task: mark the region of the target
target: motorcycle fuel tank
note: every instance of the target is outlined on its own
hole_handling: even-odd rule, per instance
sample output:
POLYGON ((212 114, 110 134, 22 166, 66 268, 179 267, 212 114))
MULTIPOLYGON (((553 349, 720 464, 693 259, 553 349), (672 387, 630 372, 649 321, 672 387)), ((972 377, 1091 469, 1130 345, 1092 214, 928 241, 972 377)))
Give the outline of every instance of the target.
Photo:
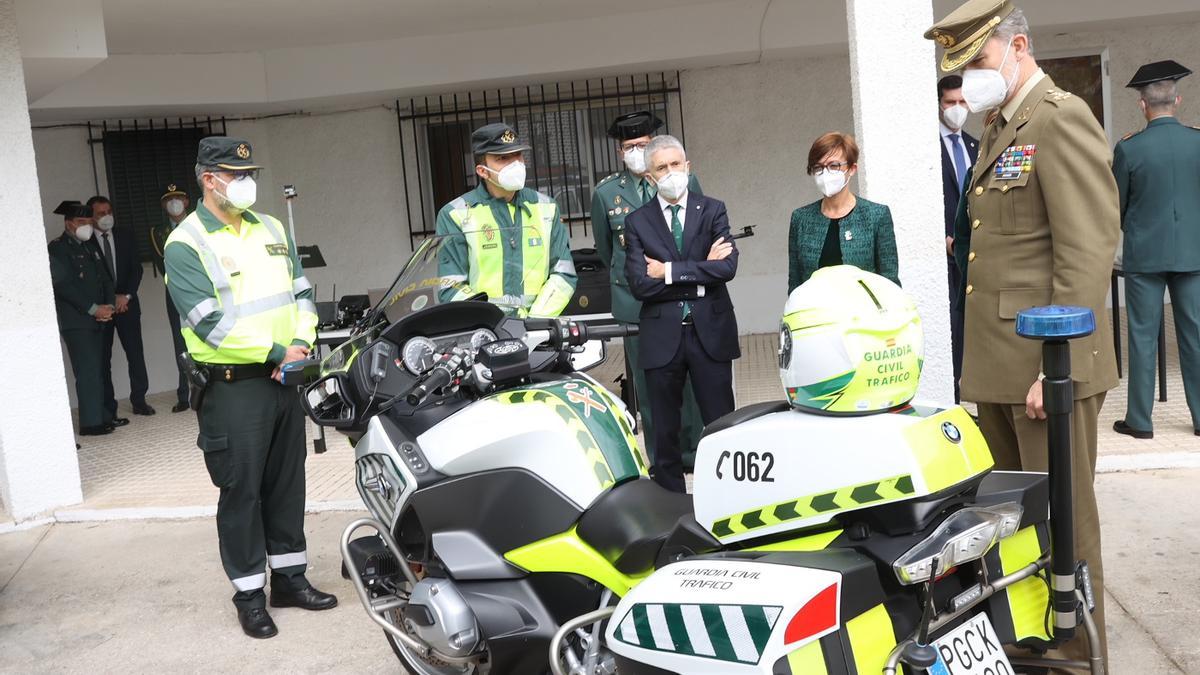
POLYGON ((979 429, 964 409, 958 406, 945 410, 909 407, 896 412, 854 417, 823 416, 790 409, 768 414, 705 436, 697 449, 694 490, 696 520, 725 544, 825 524, 838 514, 933 494, 987 472, 994 464, 979 429))
POLYGON ((504 468, 522 468, 540 477, 583 510, 617 482, 647 473, 623 404, 591 379, 575 378, 526 386, 493 394, 459 411, 420 436, 417 440, 432 468, 448 477, 504 468))

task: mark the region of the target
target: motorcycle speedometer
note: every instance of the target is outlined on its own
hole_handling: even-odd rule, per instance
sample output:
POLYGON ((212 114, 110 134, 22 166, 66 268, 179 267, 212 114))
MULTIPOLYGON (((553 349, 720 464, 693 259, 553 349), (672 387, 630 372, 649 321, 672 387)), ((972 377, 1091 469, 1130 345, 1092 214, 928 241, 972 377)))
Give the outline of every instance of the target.
POLYGON ((480 329, 471 334, 470 341, 472 349, 477 350, 484 346, 486 344, 496 341, 498 337, 491 330, 485 329, 480 329))
POLYGON ((436 349, 436 345, 431 339, 421 336, 417 336, 408 340, 403 347, 403 363, 412 375, 420 375, 433 366, 436 349))

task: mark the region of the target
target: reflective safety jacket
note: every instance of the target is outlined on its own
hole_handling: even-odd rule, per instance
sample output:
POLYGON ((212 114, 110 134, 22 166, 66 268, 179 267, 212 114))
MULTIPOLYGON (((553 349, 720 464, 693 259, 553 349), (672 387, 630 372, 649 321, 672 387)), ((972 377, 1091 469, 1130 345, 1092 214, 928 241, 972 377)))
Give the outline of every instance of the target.
POLYGON ((192 359, 202 363, 235 364, 281 363, 288 345, 313 346, 317 319, 313 288, 304 275, 294 244, 279 221, 270 216, 245 211, 238 231, 220 221, 201 203, 170 235, 163 250, 168 291, 182 320, 181 331, 192 359))
POLYGON ((509 315, 543 317, 557 317, 569 303, 574 293, 577 277, 570 251, 569 236, 561 221, 557 203, 548 196, 527 188, 518 191, 511 203, 492 197, 483 184, 441 208, 436 221, 436 235, 465 235, 460 241, 448 243, 440 270, 443 280, 454 285, 453 300, 461 300, 482 292, 509 315))

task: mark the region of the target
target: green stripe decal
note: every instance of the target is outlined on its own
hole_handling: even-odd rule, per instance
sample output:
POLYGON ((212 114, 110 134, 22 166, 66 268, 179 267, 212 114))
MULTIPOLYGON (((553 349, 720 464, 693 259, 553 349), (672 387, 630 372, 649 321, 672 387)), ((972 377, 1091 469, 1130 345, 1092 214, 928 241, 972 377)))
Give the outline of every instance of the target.
POLYGON ((632 610, 634 624, 640 641, 645 645, 651 648, 655 647, 652 629, 651 629, 646 609, 646 605, 642 604, 637 604, 632 610))
POLYGON ((741 606, 742 613, 757 652, 761 655, 771 634, 772 626, 768 621, 763 607, 757 606, 741 606))
POLYGON ((719 605, 701 605, 700 609, 713 647, 716 653, 716 658, 727 661, 738 661, 737 657, 724 624, 719 605))
POLYGON ((682 614, 681 606, 677 604, 665 604, 664 610, 670 635, 673 643, 677 652, 687 654, 695 654, 691 641, 688 635, 682 614))

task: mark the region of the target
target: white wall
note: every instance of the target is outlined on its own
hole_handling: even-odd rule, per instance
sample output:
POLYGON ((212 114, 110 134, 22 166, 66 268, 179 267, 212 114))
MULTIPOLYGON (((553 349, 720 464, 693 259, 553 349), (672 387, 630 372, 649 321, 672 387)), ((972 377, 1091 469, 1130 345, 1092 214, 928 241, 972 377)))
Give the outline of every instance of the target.
MULTIPOLYGON (((741 329, 745 332, 775 332, 786 293, 787 259, 786 233, 791 211, 819 197, 804 169, 809 145, 821 133, 832 130, 853 131, 848 56, 841 54, 683 71, 682 81, 689 157, 708 194, 726 201, 733 226, 758 224, 756 237, 740 241, 741 259, 738 278, 730 285, 741 329)), ((228 132, 251 140, 258 158, 270 168, 261 175, 259 208, 284 220, 287 214, 279 190, 283 183, 295 184, 301 193, 294 205, 298 238, 302 244, 319 244, 331 267, 308 272, 322 299, 330 299, 335 280, 339 295, 387 285, 409 252, 395 111, 380 107, 361 111, 230 123, 228 132)), ((1114 133, 1117 138, 1142 126, 1132 91, 1121 88, 1139 64, 1168 57, 1200 70, 1200 42, 1190 39, 1200 33, 1200 23, 1170 26, 1134 27, 1117 32, 1035 36, 1035 49, 1046 54, 1079 47, 1109 47, 1112 67, 1114 133)), ((34 137, 47 239, 61 232, 61 219, 49 213, 62 198, 85 199, 95 191, 85 129, 35 130, 34 137)), ((172 389, 176 380, 159 279, 153 277, 148 266, 142 289, 144 338, 152 392, 172 389)), ((1200 77, 1182 80, 1184 122, 1200 123, 1200 77)), ((117 347, 113 365, 119 397, 128 394, 122 352, 117 347)), ((96 147, 102 193, 104 189, 103 152, 96 147)), ((592 245, 579 228, 573 246, 592 245)), ((931 116, 935 109, 935 91, 928 96, 931 116)), ((925 316, 927 327, 940 320, 925 316)))

